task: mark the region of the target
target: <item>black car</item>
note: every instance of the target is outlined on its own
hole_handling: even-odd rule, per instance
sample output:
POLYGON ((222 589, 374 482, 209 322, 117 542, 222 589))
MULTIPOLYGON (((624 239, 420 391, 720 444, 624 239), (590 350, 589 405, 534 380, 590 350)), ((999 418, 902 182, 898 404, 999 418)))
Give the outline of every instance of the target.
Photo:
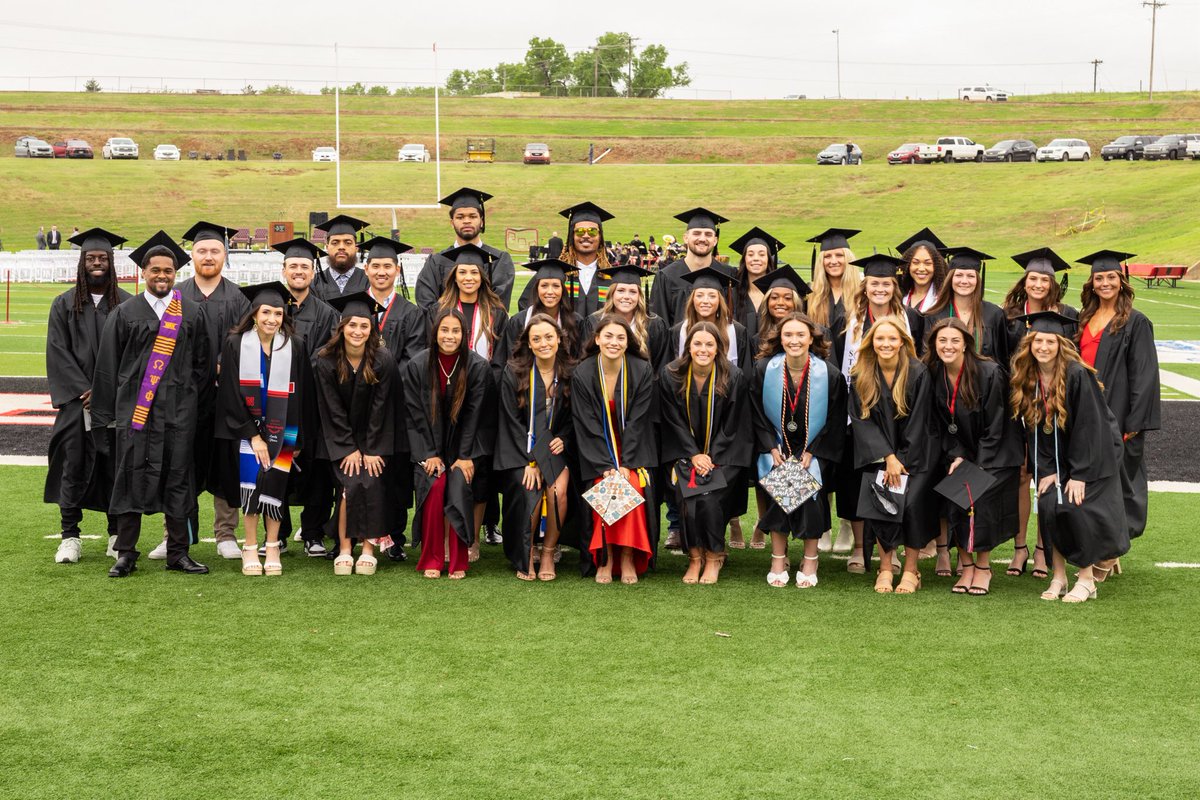
POLYGON ((1148 160, 1157 160, 1161 159, 1178 160, 1184 158, 1186 154, 1187 137, 1182 134, 1171 134, 1160 137, 1155 141, 1146 145, 1143 151, 1143 159, 1148 160))
POLYGON ((1009 162, 1020 161, 1033 162, 1036 156, 1037 148, 1033 141, 1023 139, 1003 140, 984 151, 983 162, 1009 162))
POLYGON ((1101 155, 1104 160, 1122 159, 1130 161, 1142 159, 1145 145, 1152 143, 1159 137, 1155 135, 1124 135, 1101 147, 1101 155))

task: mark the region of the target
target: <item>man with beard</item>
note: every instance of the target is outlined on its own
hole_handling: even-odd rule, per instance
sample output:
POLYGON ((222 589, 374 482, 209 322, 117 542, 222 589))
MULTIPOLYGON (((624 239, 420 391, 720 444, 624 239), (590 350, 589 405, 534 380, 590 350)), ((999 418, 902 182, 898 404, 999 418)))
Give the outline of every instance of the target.
MULTIPOLYGON (((226 335, 250 311, 250 305, 237 284, 222 275, 227 259, 229 237, 237 233, 234 229, 201 220, 184 233, 182 240, 192 242, 191 258, 195 277, 179 283, 178 288, 184 300, 198 307, 209 351, 206 363, 210 366, 208 378, 197 388, 200 392, 194 450, 195 464, 194 477, 197 495, 204 491, 212 492, 214 516, 213 528, 218 555, 228 560, 239 560, 241 555, 237 539, 238 509, 229 505, 220 494, 220 459, 214 457, 214 418, 216 403, 216 382, 219 370, 219 355, 226 335)), ((167 558, 169 532, 164 530, 164 539, 149 555, 149 559, 160 560, 167 558)), ((195 538, 199 531, 198 506, 191 512, 189 529, 195 538)))
POLYGON ((672 326, 682 319, 687 298, 690 293, 690 286, 680 278, 684 274, 712 266, 719 238, 719 225, 728 219, 703 208, 696 208, 674 216, 688 226, 683 239, 686 250, 685 257, 666 265, 658 270, 653 284, 650 301, 651 310, 672 326))
POLYGON ((190 259, 166 233, 159 231, 129 256, 140 266, 146 290, 110 312, 101 336, 91 395, 92 434, 98 451, 107 455, 110 441, 115 477, 108 512, 117 517, 116 561, 108 576, 126 578, 136 569, 142 515, 163 513, 168 536, 166 569, 193 574, 208 573, 208 568, 190 558, 187 550, 194 534, 188 519, 196 510, 193 451, 201 384, 209 380, 208 345, 205 336, 206 326, 196 305, 185 300, 174 284, 177 270, 190 259))
MULTIPOLYGON (((49 451, 49 465, 43 501, 60 506, 62 538, 55 556, 55 563, 78 563, 81 553, 80 525, 84 510, 108 511, 112 480, 111 470, 106 458, 98 455, 90 435, 92 380, 100 338, 107 316, 131 296, 118 286, 113 249, 127 240, 98 227, 73 236, 70 241, 81 250, 75 286, 55 299, 50 310, 46 344, 46 366, 52 404, 57 410, 49 451)), ((115 556, 116 517, 108 516, 109 555, 115 556)))
MULTIPOLYGON (((274 249, 284 254, 282 277, 290 293, 286 310, 295 327, 295 337, 301 344, 310 363, 318 350, 326 344, 339 320, 339 314, 312 290, 318 260, 327 253, 302 237, 291 241, 274 245, 274 249)), ((289 498, 299 498, 303 506, 300 519, 305 554, 310 557, 325 557, 328 553, 323 541, 325 533, 324 529, 332 514, 335 490, 330 464, 313 456, 316 448, 308 447, 295 454, 297 469, 289 472, 289 498)), ((302 427, 309 442, 320 436, 320 419, 316 404, 316 385, 305 388, 302 427)), ((281 544, 289 539, 292 529, 290 513, 284 512, 278 537, 281 544)), ((266 556, 265 542, 260 549, 260 556, 266 556)))
POLYGON ((483 243, 481 237, 486 229, 484 203, 494 196, 478 190, 463 187, 439 201, 450 208, 449 214, 455 237, 454 243, 442 251, 429 256, 418 277, 415 292, 416 304, 428 313, 433 312, 445 287, 446 278, 456 264, 445 255, 452 249, 467 244, 477 245, 492 257, 488 270, 492 288, 501 299, 506 309, 509 307, 515 274, 515 267, 509 254, 483 243))
POLYGON ((359 252, 357 234, 369 226, 368 222, 345 215, 338 215, 315 227, 327 233, 326 244, 329 268, 321 271, 314 278, 312 289, 321 299, 327 302, 336 297, 366 291, 369 284, 363 271, 356 266, 359 252))
MULTIPOLYGON (((576 268, 577 273, 569 279, 566 289, 573 310, 586 320, 603 306, 607 296, 609 282, 597 273, 608 271, 613 266, 607 257, 603 223, 614 218, 611 214, 596 204, 586 201, 558 212, 568 220, 568 231, 565 248, 559 260, 576 268)), ((518 300, 518 310, 524 310, 533 300, 536 281, 529 281, 518 300)))

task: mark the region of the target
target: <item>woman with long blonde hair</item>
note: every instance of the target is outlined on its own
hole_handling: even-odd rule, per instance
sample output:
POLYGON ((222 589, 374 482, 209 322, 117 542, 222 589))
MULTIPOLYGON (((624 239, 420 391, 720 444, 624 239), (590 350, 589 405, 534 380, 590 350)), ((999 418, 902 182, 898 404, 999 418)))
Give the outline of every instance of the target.
POLYGON ((634 334, 636 341, 630 345, 631 351, 639 352, 652 366, 656 374, 670 361, 668 340, 669 328, 665 320, 650 311, 642 281, 653 273, 643 268, 633 265, 624 265, 610 269, 601 275, 609 284, 604 304, 600 310, 585 318, 581 336, 585 345, 592 341, 597 324, 603 318, 610 315, 619 316, 627 322, 634 334))
POLYGON ((834 364, 841 364, 845 345, 844 333, 846 309, 850 298, 856 297, 860 289, 862 275, 853 264, 855 257, 849 246, 848 240, 861 231, 849 229, 832 228, 807 240, 819 244, 820 255, 814 247, 811 280, 812 295, 808 298, 806 313, 812 320, 825 329, 832 342, 834 364))
POLYGON ((1130 539, 1121 490, 1122 441, 1115 417, 1106 405, 1096 373, 1077 353, 1072 342, 1063 335, 1071 320, 1054 312, 1041 312, 1025 317, 1031 328, 1012 360, 1011 414, 1025 425, 1031 471, 1037 483, 1039 528, 1052 553, 1052 580, 1041 599, 1076 603, 1096 598, 1096 567, 1128 552, 1130 539), (1080 567, 1076 584, 1067 592, 1066 563, 1080 567))

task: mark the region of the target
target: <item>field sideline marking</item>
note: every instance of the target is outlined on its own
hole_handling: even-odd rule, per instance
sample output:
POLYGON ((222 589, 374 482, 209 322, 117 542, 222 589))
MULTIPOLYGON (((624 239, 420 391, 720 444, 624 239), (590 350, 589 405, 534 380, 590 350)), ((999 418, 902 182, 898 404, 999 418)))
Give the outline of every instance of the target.
POLYGON ((1165 568, 1169 569, 1174 568, 1200 569, 1200 563, 1174 562, 1157 562, 1153 565, 1159 568, 1165 568))

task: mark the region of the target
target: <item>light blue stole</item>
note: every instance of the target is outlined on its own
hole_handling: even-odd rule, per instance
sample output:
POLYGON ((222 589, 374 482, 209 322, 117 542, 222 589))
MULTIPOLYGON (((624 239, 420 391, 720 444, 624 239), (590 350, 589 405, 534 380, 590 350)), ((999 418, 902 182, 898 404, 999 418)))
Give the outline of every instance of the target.
MULTIPOLYGON (((828 366, 824 360, 810 354, 808 373, 808 427, 806 449, 825 426, 828 412, 828 366)), ((783 445, 783 432, 781 428, 784 384, 785 354, 779 353, 769 360, 764 377, 762 395, 763 407, 775 430, 777 445, 783 445)), ((769 452, 758 457, 757 466, 760 480, 772 470, 774 464, 769 452)), ((814 457, 808 470, 818 481, 823 482, 818 460, 814 457)))

